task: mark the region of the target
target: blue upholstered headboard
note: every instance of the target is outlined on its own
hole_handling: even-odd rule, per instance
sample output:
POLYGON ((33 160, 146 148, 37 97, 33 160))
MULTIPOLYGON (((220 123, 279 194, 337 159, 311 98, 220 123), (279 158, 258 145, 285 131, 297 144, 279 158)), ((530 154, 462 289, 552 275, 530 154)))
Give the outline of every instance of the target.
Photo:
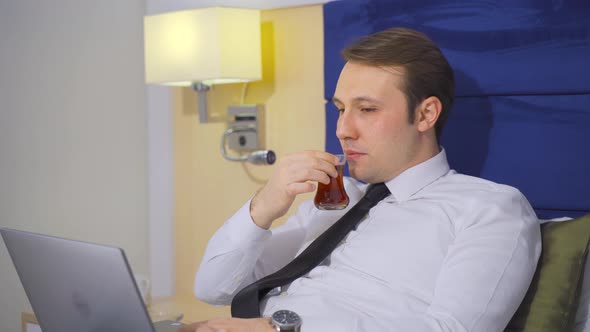
MULTIPOLYGON (((425 33, 439 45, 455 71, 456 99, 440 143, 445 147, 452 168, 464 173, 515 186, 525 194, 541 218, 590 214, 590 1, 541 0, 487 1, 440 1, 346 0, 327 3, 324 7, 325 57, 325 99, 331 100, 343 61, 339 53, 347 44, 363 35, 397 26, 409 27, 425 33)), ((327 129, 326 150, 332 152, 341 151, 335 135, 337 113, 332 103, 327 103, 327 129)))

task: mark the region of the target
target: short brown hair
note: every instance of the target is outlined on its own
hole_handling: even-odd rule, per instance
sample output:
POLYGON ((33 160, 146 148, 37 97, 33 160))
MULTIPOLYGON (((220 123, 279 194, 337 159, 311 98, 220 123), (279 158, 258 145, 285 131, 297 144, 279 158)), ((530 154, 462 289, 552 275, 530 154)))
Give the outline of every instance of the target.
POLYGON ((454 77, 453 72, 448 62, 438 47, 425 35, 417 31, 405 28, 392 28, 363 37, 344 49, 341 54, 346 61, 379 67, 400 66, 405 72, 402 89, 408 104, 409 122, 413 123, 415 119, 415 110, 419 103, 431 96, 435 96, 439 98, 442 104, 441 113, 435 125, 437 139, 439 138, 454 100, 454 77))

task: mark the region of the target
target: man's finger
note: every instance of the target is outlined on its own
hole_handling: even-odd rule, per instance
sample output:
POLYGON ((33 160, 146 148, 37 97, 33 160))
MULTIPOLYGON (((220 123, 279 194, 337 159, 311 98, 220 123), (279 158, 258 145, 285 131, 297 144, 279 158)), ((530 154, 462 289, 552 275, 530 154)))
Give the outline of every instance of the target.
POLYGON ((196 322, 194 323, 193 323, 179 327, 176 331, 179 332, 195 332, 200 326, 204 325, 204 322, 196 322))

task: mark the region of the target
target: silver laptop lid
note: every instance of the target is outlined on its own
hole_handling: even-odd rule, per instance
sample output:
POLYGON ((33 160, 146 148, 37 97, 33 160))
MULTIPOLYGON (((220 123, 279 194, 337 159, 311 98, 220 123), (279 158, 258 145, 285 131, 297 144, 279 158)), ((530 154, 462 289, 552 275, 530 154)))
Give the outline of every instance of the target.
POLYGON ((123 250, 119 248, 71 240, 4 228, 0 228, 1 233, 34 312, 43 332, 154 332, 154 328, 142 300, 123 250))

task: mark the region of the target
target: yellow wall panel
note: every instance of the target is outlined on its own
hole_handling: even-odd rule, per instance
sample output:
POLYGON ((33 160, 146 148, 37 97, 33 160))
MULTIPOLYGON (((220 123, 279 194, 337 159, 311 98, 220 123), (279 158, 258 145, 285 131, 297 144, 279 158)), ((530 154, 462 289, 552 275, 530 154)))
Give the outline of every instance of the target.
MULTIPOLYGON (((209 95, 210 123, 199 124, 196 109, 196 97, 194 92, 187 88, 176 88, 173 93, 175 185, 176 283, 176 296, 194 304, 186 315, 192 319, 206 319, 215 316, 229 316, 229 308, 215 308, 195 299, 193 293, 193 280, 208 240, 219 226, 248 200, 270 176, 273 166, 257 166, 224 160, 219 151, 221 137, 226 127, 224 119, 228 104, 240 104, 242 93, 242 84, 234 84, 222 86, 214 86, 209 95)), ((306 149, 322 150, 325 143, 325 122, 323 88, 323 28, 322 5, 262 11, 263 80, 249 84, 245 98, 245 103, 265 104, 266 126, 266 148, 274 150, 279 159, 287 154, 306 149)), ((304 199, 312 198, 312 193, 298 199, 292 210, 304 199)))

